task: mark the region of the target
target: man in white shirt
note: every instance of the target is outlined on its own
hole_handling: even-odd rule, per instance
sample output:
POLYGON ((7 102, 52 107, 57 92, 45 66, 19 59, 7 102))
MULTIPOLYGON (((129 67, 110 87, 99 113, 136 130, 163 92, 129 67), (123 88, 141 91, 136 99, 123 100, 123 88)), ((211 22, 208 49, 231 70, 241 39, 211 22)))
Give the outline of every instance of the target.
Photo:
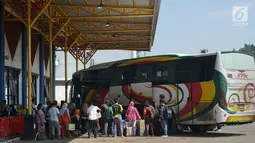
POLYGON ((49 117, 49 132, 51 139, 54 139, 55 135, 56 135, 57 139, 60 139, 60 127, 59 116, 60 112, 59 114, 59 109, 57 107, 56 103, 52 103, 53 105, 48 111, 48 113, 47 113, 49 117), (55 133, 56 130, 56 134, 55 133))
POLYGON ((98 133, 98 119, 101 118, 101 111, 99 107, 98 109, 98 107, 93 104, 95 103, 91 103, 91 104, 87 111, 89 122, 88 134, 88 138, 90 138, 91 134, 91 130, 94 134, 94 138, 96 138, 98 133))

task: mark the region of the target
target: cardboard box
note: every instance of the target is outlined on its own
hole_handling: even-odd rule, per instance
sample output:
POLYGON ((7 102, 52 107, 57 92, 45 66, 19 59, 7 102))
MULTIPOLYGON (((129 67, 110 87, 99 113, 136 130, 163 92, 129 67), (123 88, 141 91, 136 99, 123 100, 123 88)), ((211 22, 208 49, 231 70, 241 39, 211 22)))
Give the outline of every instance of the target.
POLYGON ((137 135, 140 136, 144 136, 145 128, 145 121, 144 120, 141 120, 137 121, 137 135))

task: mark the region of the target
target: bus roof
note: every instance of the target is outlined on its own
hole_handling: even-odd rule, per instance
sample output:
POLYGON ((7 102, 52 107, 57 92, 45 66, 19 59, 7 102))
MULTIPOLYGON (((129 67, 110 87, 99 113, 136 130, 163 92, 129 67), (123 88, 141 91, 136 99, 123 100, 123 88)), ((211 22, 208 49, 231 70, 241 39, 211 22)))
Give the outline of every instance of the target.
POLYGON ((117 61, 114 61, 110 62, 102 63, 90 66, 89 68, 80 70, 74 73, 73 75, 76 75, 81 73, 87 71, 95 70, 104 69, 108 68, 116 63, 117 63, 117 61))
MULTIPOLYGON (((74 73, 73 75, 77 75, 83 72, 87 71, 96 70, 105 69, 110 67, 114 65, 115 64, 124 62, 129 61, 140 59, 144 59, 154 57, 170 56, 173 57, 201 57, 205 56, 216 55, 217 53, 217 51, 213 51, 215 52, 199 53, 189 54, 173 53, 166 54, 160 55, 156 55, 143 57, 130 59, 126 59, 115 61, 108 62, 104 63, 97 64, 89 67, 90 68, 80 70, 74 73)), ((219 52, 224 53, 234 52, 236 51, 221 51, 219 52)))

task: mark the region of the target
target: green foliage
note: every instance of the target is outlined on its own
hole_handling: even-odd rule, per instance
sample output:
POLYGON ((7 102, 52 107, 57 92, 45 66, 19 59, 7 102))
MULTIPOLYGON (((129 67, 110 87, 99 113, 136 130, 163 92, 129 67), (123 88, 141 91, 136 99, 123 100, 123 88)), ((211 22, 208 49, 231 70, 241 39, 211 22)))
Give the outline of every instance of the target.
MULTIPOLYGON (((238 51, 242 53, 250 55, 254 57, 255 59, 255 45, 251 44, 244 44, 244 47, 239 49, 238 51)), ((234 48, 233 51, 236 51, 234 48)))
POLYGON ((208 53, 208 50, 207 49, 204 49, 200 50, 200 53, 208 53))

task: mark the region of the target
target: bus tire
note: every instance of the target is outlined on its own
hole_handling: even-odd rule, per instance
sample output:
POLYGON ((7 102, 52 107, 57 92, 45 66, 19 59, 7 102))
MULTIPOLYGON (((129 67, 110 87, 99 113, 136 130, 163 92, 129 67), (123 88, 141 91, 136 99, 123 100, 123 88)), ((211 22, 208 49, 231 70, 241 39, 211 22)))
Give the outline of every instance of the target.
POLYGON ((208 130, 207 126, 197 125, 191 125, 193 126, 189 126, 191 131, 197 133, 204 133, 208 130))

